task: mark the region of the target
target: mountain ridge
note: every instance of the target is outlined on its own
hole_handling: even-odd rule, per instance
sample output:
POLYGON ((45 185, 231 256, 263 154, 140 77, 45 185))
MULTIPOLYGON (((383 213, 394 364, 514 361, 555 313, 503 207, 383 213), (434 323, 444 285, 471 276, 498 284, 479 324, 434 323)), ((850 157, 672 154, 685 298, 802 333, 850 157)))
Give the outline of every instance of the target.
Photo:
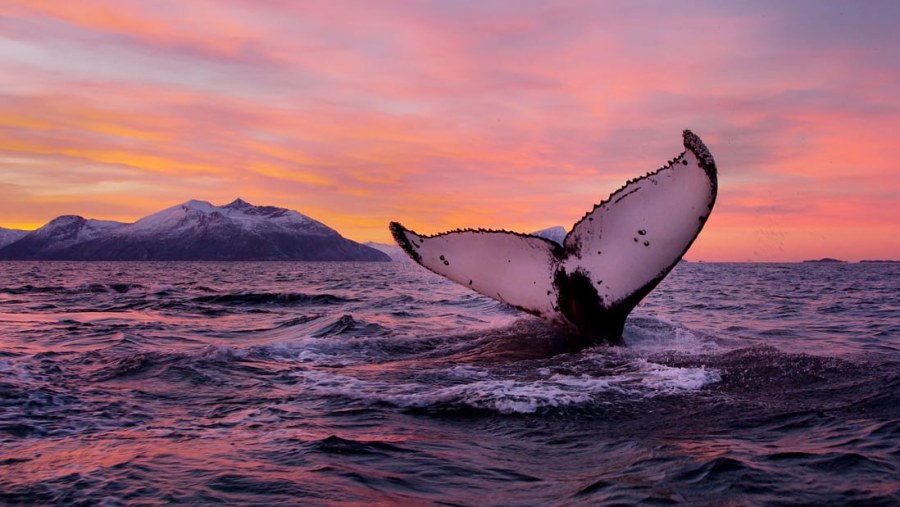
POLYGON ((31 231, 4 228, 0 227, 0 249, 20 239, 26 235, 31 231))
POLYGON ((335 230, 312 218, 292 210, 271 206, 255 206, 239 198, 226 205, 216 206, 206 201, 192 200, 172 206, 129 223, 89 219, 75 215, 64 215, 0 248, 0 259, 15 260, 147 260, 212 260, 235 261, 274 260, 318 261, 390 261, 386 254, 343 237, 335 230))

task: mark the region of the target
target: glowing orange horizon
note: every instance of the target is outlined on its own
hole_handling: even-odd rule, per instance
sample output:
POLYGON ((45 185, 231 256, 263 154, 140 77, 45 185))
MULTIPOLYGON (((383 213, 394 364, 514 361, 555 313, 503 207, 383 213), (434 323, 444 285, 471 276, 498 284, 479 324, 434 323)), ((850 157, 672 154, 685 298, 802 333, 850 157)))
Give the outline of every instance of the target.
POLYGON ((167 2, 92 0, 76 4, 9 1, 0 22, 0 227, 33 229, 64 213, 126 222, 192 198, 223 204, 236 198, 299 210, 360 241, 391 242, 386 223, 395 219, 426 234, 459 227, 503 228, 527 232, 555 225, 571 226, 583 213, 630 178, 655 169, 681 151, 680 131, 689 127, 703 137, 720 165, 720 193, 716 211, 686 258, 711 261, 791 261, 828 256, 848 259, 900 258, 900 144, 896 143, 899 69, 884 65, 899 41, 885 15, 869 4, 846 11, 824 5, 802 12, 796 6, 698 4, 691 13, 663 2, 651 10, 631 3, 506 5, 457 2, 444 4, 366 3, 260 5, 242 0, 167 2), (849 26, 855 30, 802 29, 810 18, 820 27, 849 26))

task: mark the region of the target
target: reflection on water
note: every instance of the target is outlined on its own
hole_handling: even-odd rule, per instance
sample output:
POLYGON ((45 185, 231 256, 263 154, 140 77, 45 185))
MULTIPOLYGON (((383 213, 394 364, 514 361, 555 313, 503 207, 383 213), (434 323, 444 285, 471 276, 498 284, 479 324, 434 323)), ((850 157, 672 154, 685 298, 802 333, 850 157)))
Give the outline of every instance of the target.
POLYGON ((556 329, 406 263, 42 263, 0 262, 0 503, 139 503, 150 502, 295 504, 448 502, 457 504, 628 503, 720 503, 897 504, 900 430, 900 268, 896 265, 750 265, 682 264, 634 313, 626 325, 626 347, 604 347, 569 354, 556 329))

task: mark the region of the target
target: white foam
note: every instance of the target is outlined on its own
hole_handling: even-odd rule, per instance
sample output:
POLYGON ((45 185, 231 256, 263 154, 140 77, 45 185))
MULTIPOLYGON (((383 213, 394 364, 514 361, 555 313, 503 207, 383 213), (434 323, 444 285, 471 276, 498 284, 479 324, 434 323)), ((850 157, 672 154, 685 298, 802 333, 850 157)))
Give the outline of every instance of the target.
POLYGON ((303 371, 295 373, 305 388, 322 395, 344 397, 370 403, 386 403, 405 408, 450 407, 459 406, 496 411, 503 414, 520 413, 533 413, 543 409, 582 406, 603 402, 596 398, 604 394, 622 395, 631 398, 651 397, 697 390, 720 379, 717 371, 704 368, 677 368, 640 360, 628 364, 627 371, 606 376, 553 374, 545 367, 536 371, 542 378, 492 378, 491 372, 468 366, 459 366, 444 371, 454 382, 462 379, 471 381, 450 385, 411 383, 396 384, 379 381, 362 380, 348 375, 319 371, 303 371))
POLYGON ((717 370, 703 367, 689 368, 683 368, 671 367, 654 363, 644 362, 641 384, 651 389, 648 391, 653 395, 666 394, 699 389, 705 385, 718 382, 722 378, 717 370))
POLYGON ((252 348, 254 353, 275 361, 322 364, 331 364, 337 360, 342 360, 344 364, 351 364, 350 360, 335 354, 313 349, 314 341, 308 338, 300 338, 293 341, 280 341, 274 342, 261 346, 256 346, 252 348))
POLYGON ((482 378, 489 376, 489 372, 471 365, 457 365, 446 372, 452 377, 465 379, 482 378))
POLYGON ((607 382, 597 379, 585 379, 573 382, 569 379, 553 378, 549 380, 540 380, 532 382, 524 382, 512 380, 488 380, 438 389, 418 400, 410 399, 414 403, 426 402, 427 405, 446 403, 460 403, 475 408, 495 410, 501 413, 532 413, 545 408, 579 405, 589 402, 593 393, 606 390, 609 386, 607 382), (570 389, 574 386, 580 389, 570 389))
POLYGON ((226 346, 216 345, 209 345, 200 352, 199 357, 205 360, 217 362, 228 362, 245 358, 247 355, 247 351, 242 349, 238 349, 226 346))
POLYGON ((373 357, 384 355, 380 348, 381 342, 378 338, 364 337, 339 337, 331 336, 326 339, 307 336, 302 336, 294 339, 282 339, 265 344, 251 347, 252 352, 271 360, 287 363, 306 363, 316 366, 347 366, 371 361, 373 357))

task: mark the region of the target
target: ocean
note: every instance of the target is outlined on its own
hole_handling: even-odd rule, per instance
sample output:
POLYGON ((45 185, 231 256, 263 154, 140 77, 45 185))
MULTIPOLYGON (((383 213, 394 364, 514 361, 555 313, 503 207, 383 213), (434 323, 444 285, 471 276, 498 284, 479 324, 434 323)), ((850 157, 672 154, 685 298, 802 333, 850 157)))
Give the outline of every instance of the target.
POLYGON ((624 347, 603 346, 567 353, 555 328, 445 280, 411 263, 114 263, 0 262, 0 504, 141 505, 184 503, 323 505, 371 504, 506 505, 688 504, 693 505, 900 505, 900 264, 741 264, 683 263, 629 316, 624 347))

